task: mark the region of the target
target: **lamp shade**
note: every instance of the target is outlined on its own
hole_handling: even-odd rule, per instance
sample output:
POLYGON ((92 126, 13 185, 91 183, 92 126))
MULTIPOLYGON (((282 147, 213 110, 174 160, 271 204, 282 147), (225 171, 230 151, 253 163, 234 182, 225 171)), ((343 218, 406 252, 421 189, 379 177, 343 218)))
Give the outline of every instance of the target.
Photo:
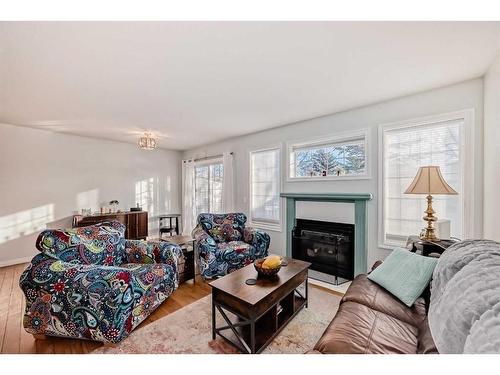
POLYGON ((405 194, 425 194, 429 195, 433 194, 454 195, 458 194, 455 190, 448 185, 441 174, 439 166, 424 166, 419 168, 418 172, 410 186, 406 189, 405 194))

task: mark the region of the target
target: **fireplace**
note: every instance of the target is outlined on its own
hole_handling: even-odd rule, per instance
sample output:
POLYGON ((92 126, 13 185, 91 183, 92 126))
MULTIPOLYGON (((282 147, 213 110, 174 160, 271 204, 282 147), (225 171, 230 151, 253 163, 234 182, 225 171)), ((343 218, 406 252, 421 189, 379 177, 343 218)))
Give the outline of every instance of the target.
POLYGON ((352 224, 329 222, 301 219, 297 219, 292 234, 292 257, 298 259, 310 262, 311 277, 332 283, 337 285, 348 280, 352 280, 354 276, 354 232, 355 226, 352 224))

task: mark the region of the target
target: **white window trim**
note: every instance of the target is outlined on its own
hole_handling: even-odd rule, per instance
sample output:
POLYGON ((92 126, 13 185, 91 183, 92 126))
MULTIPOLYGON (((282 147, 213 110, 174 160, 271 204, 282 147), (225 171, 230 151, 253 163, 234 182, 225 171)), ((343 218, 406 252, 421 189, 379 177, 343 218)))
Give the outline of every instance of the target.
POLYGON ((371 179, 370 147, 370 128, 364 128, 356 131, 342 132, 320 137, 312 138, 306 141, 291 141, 287 142, 286 164, 286 182, 311 181, 330 181, 335 180, 339 181, 348 180, 354 180, 371 179), (341 143, 359 139, 364 138, 365 154, 365 173, 358 175, 326 176, 304 177, 292 177, 290 168, 291 164, 291 154, 295 148, 308 147, 316 145, 320 145, 326 143, 341 143))
MULTIPOLYGON (((460 148, 462 164, 462 170, 467 172, 467 176, 472 176, 472 178, 465 178, 465 173, 462 173, 463 199, 462 208, 463 215, 462 232, 463 238, 470 238, 474 237, 474 224, 475 220, 474 207, 475 200, 474 171, 475 158, 474 141, 474 121, 475 113, 473 108, 458 111, 412 119, 379 125, 378 134, 379 153, 378 168, 378 242, 380 248, 391 249, 399 245, 392 244, 385 241, 385 224, 384 217, 385 211, 384 196, 385 190, 384 181, 385 183, 384 172, 385 154, 384 135, 386 131, 431 125, 435 123, 457 120, 463 120, 463 130, 460 144, 460 148)), ((425 224, 422 219, 423 228, 425 224)))
POLYGON ((277 150, 279 151, 279 156, 280 160, 279 165, 279 193, 283 192, 283 180, 282 176, 283 164, 283 147, 281 143, 262 148, 250 150, 248 152, 248 165, 249 167, 248 172, 249 198, 248 213, 249 211, 248 220, 248 225, 251 227, 278 232, 283 232, 283 223, 284 211, 283 198, 279 198, 279 223, 272 223, 253 219, 252 214, 252 154, 254 153, 266 151, 277 150))

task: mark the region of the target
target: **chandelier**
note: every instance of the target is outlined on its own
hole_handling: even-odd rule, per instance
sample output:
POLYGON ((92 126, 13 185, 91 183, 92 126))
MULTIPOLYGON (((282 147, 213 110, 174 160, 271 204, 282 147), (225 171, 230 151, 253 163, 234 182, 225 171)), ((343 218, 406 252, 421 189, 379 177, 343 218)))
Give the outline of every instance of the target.
POLYGON ((147 132, 145 132, 143 137, 140 138, 138 144, 139 148, 145 150, 154 150, 157 146, 157 141, 156 139, 152 137, 151 133, 147 132))

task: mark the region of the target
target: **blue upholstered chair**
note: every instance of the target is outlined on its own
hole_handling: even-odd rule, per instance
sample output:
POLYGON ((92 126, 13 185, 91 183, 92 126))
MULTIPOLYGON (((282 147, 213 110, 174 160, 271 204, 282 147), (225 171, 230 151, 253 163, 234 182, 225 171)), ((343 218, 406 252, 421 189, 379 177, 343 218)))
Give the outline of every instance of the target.
POLYGON ((181 249, 176 245, 165 242, 149 242, 124 239, 125 227, 121 223, 114 221, 85 227, 62 230, 45 230, 38 236, 36 247, 41 253, 35 256, 20 278, 20 286, 24 293, 27 301, 23 324, 26 330, 35 335, 45 335, 78 338, 114 343, 121 341, 165 300, 178 287, 178 261, 182 253, 181 249))
POLYGON ((270 237, 267 233, 244 226, 247 219, 243 213, 213 214, 203 213, 198 216, 197 225, 192 232, 195 242, 199 260, 200 273, 204 279, 209 279, 220 276, 223 276, 244 266, 251 263, 256 259, 267 256, 270 242, 270 237))

